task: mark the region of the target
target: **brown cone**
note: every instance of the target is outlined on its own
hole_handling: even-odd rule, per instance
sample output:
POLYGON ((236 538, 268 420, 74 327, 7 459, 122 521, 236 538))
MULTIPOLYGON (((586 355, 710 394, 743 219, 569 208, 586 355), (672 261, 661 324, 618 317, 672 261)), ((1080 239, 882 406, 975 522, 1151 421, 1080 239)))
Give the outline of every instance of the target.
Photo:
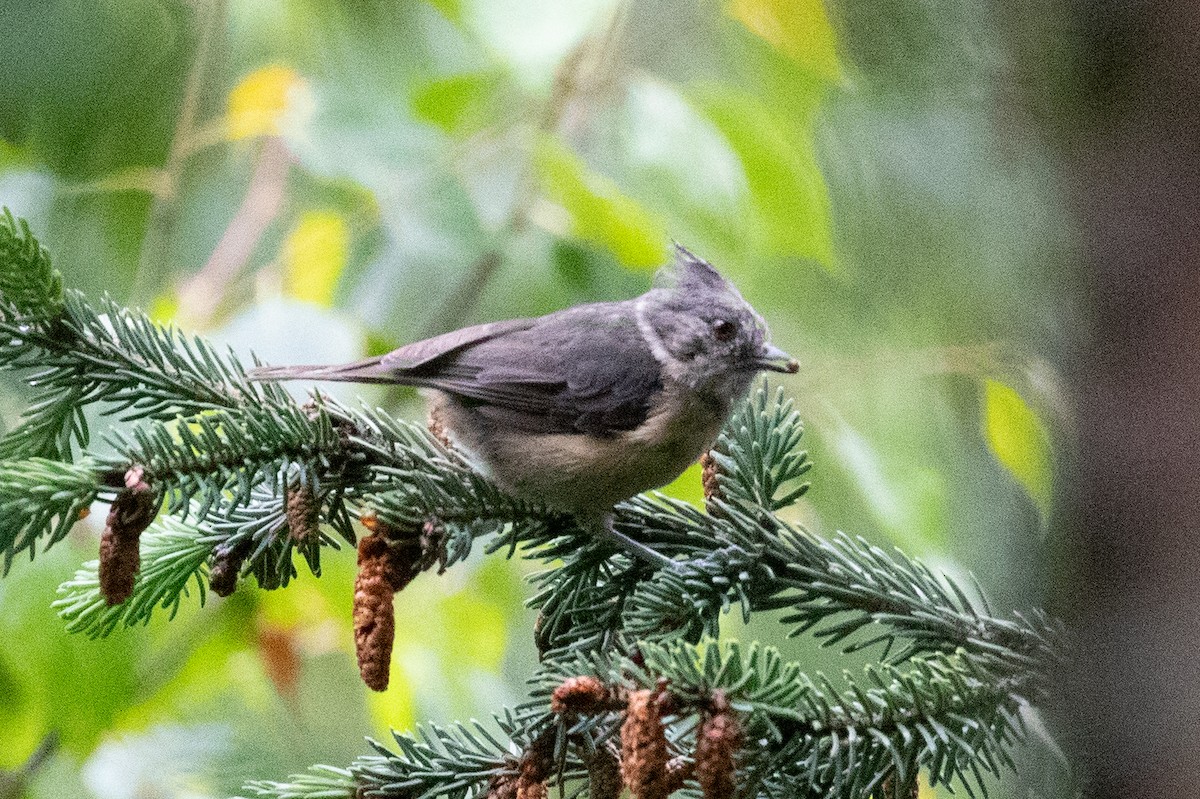
POLYGON ((372 690, 381 691, 386 690, 389 680, 390 660, 395 631, 393 597, 396 590, 392 580, 394 570, 391 549, 386 538, 380 535, 370 535, 360 539, 358 547, 358 568, 353 601, 353 618, 357 656, 362 679, 372 690))
POLYGON ((427 427, 432 436, 448 449, 453 449, 453 444, 448 429, 443 421, 441 409, 436 406, 431 407, 427 421, 427 427))
POLYGON ((212 591, 219 596, 225 597, 231 595, 235 591, 243 563, 251 549, 249 540, 245 540, 239 545, 229 546, 228 543, 220 545, 214 550, 212 564, 209 570, 209 584, 212 591))
POLYGON ((722 498, 718 478, 719 468, 716 460, 710 452, 705 452, 700 458, 703 493, 706 501, 722 498))
POLYGON ((551 702, 551 710, 556 713, 580 713, 589 714, 606 710, 611 703, 611 693, 605 684, 593 676, 577 676, 568 678, 553 691, 551 702))
POLYGON ((309 485, 301 483, 289 485, 285 501, 285 514, 290 538, 294 541, 299 542, 316 540, 319 536, 319 516, 320 504, 309 485))
POLYGON ((618 799, 624 787, 621 775, 620 762, 614 753, 606 746, 597 749, 587 764, 589 784, 589 790, 588 799, 618 799))
POLYGON ((554 758, 556 734, 555 728, 551 727, 542 732, 530 745, 521 760, 519 774, 515 784, 515 799, 547 799, 548 795, 547 782, 554 772, 555 764, 554 758))
POLYGON ((108 605, 116 605, 123 602, 132 594, 136 575, 140 567, 139 539, 141 534, 155 518, 159 504, 157 495, 144 480, 142 468, 134 466, 125 475, 125 488, 118 493, 110 509, 100 543, 99 564, 99 588, 108 605))
POLYGON ((659 691, 640 690, 629 693, 626 717, 621 729, 621 774, 634 799, 665 799, 673 789, 668 769, 669 756, 665 730, 661 717, 659 691))
POLYGON ((420 531, 398 530, 369 512, 360 516, 360 522, 373 534, 360 538, 358 546, 358 573, 355 585, 353 615, 357 655, 362 679, 372 690, 383 691, 387 688, 395 629, 393 595, 402 589, 424 568, 427 560, 424 550, 425 538, 420 531))
POLYGON ((736 769, 735 758, 744 742, 742 728, 723 691, 717 690, 712 696, 709 716, 705 718, 698 731, 695 753, 695 776, 701 787, 705 799, 732 799, 736 790, 736 769))

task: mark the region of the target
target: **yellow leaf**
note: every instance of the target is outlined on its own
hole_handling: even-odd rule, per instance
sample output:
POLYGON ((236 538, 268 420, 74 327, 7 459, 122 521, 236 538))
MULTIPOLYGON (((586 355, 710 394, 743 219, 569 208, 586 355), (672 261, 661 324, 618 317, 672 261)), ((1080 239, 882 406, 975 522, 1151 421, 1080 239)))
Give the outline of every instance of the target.
POLYGON ((1043 424, 1034 411, 1014 389, 999 381, 989 379, 985 381, 984 432, 988 446, 1001 464, 1016 478, 1033 500, 1044 518, 1048 513, 1050 508, 1052 478, 1051 455, 1049 436, 1043 424))
POLYGON ((842 82, 843 76, 835 45, 836 39, 822 0, 731 0, 728 7, 729 13, 751 31, 816 75, 831 82, 842 82))
POLYGON ((288 296, 325 307, 331 304, 335 288, 348 259, 349 235, 347 223, 341 215, 330 211, 310 211, 303 215, 292 230, 283 244, 282 255, 284 270, 284 290, 288 296))
POLYGON ((160 324, 166 324, 174 321, 179 311, 179 300, 176 294, 160 294, 153 300, 147 312, 151 319, 160 324))
POLYGON ((307 114, 311 106, 311 93, 307 82, 291 68, 280 65, 271 65, 256 70, 243 78, 228 95, 226 120, 228 135, 232 140, 283 133, 289 119, 307 114))
POLYGON ((542 190, 546 196, 570 214, 570 234, 608 248, 625 266, 637 268, 654 268, 665 262, 667 237, 663 222, 632 198, 622 192, 612 180, 593 172, 566 146, 553 138, 546 137, 539 144, 535 157, 542 190))

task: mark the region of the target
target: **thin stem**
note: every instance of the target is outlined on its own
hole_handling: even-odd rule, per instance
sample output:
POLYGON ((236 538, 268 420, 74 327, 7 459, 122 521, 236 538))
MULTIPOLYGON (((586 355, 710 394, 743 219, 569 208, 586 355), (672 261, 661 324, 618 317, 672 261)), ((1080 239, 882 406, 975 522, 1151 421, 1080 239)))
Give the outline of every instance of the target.
POLYGON ((153 298, 153 292, 160 284, 167 260, 166 255, 179 218, 178 188, 187 159, 191 152, 202 91, 208 83, 208 74, 219 33, 225 16, 225 0, 198 0, 195 4, 199 34, 196 53, 189 71, 177 123, 168 151, 166 163, 159 176, 159 191, 154 194, 149 218, 129 299, 130 306, 146 306, 153 298))
POLYGON ((464 324, 474 311, 487 285, 503 263, 503 242, 521 234, 528 225, 530 214, 537 197, 536 150, 541 136, 558 131, 574 101, 580 97, 580 88, 591 92, 600 81, 580 77, 612 69, 611 51, 623 30, 627 9, 626 4, 621 4, 613 13, 609 25, 601 35, 586 38, 569 53, 558 66, 551 86, 550 95, 540 114, 532 140, 533 144, 523 163, 517 178, 516 197, 497 234, 497 243, 479 256, 455 286, 428 326, 425 335, 432 336, 457 328, 464 324))

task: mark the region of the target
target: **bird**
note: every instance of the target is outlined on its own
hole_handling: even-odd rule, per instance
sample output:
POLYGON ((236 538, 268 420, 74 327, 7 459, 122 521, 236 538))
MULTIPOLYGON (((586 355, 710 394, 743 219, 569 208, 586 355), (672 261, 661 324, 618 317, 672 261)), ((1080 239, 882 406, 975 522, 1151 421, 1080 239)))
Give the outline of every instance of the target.
POLYGON ((314 380, 408 385, 426 393, 431 419, 436 419, 468 461, 485 477, 510 494, 574 516, 584 525, 608 535, 635 555, 663 564, 669 559, 613 529, 612 512, 618 502, 671 482, 712 446, 736 404, 763 370, 795 374, 799 363, 771 343, 766 322, 716 268, 677 243, 670 263, 660 270, 648 292, 629 300, 582 304, 542 316, 477 324, 403 346, 387 354, 345 364, 262 367, 249 371, 252 380, 314 380))

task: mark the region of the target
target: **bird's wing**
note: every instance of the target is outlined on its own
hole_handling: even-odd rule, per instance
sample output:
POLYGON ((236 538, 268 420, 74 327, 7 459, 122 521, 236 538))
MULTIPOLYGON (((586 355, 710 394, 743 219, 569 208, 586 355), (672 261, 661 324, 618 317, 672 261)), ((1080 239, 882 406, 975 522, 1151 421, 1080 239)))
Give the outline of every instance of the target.
POLYGON ((575 307, 536 319, 521 319, 478 325, 410 344, 385 355, 348 364, 329 366, 262 367, 249 372, 253 380, 303 379, 402 384, 437 389, 459 397, 496 426, 536 433, 585 433, 604 436, 636 428, 647 418, 654 398, 661 390, 660 369, 625 303, 601 303, 575 307))
POLYGON ((660 369, 631 315, 624 311, 623 304, 603 303, 570 309, 538 319, 537 324, 500 335, 484 337, 443 359, 428 361, 426 366, 407 370, 406 374, 413 382, 451 393, 472 404, 477 412, 501 425, 537 433, 587 433, 604 436, 638 427, 648 416, 653 399, 661 390, 660 369))
POLYGON ((383 369, 402 371, 418 369, 442 357, 467 347, 475 346, 491 339, 527 329, 537 323, 538 319, 515 319, 477 325, 453 331, 403 346, 386 354, 380 359, 379 364, 383 369))

